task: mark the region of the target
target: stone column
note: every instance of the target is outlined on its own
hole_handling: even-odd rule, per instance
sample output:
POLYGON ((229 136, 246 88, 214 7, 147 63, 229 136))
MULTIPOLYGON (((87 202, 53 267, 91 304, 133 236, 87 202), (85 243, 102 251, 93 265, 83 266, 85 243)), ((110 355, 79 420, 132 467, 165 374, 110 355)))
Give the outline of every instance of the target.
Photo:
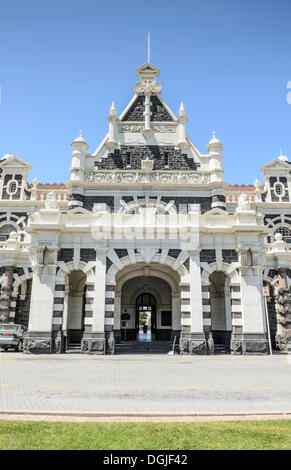
POLYGON ((96 249, 96 258, 95 275, 94 292, 93 309, 92 328, 92 332, 84 333, 82 341, 82 351, 88 354, 106 354, 106 343, 105 320, 105 300, 106 278, 106 249, 96 249))
POLYGON ((173 341, 175 336, 177 337, 176 340, 176 344, 180 343, 179 342, 180 335, 181 329, 181 298, 180 293, 172 293, 172 325, 171 340, 173 341))
POLYGON ((10 303, 13 281, 13 276, 14 268, 11 266, 7 266, 9 267, 5 267, 4 279, 2 285, 0 301, 0 322, 3 323, 8 323, 9 321, 10 309, 10 303))
POLYGON ((33 272, 31 298, 29 322, 27 341, 27 352, 36 353, 51 353, 53 350, 53 339, 52 335, 53 323, 54 299, 56 276, 56 266, 57 250, 47 250, 46 264, 38 264, 33 266, 33 272))
POLYGON ((121 341, 121 293, 117 293, 119 294, 115 294, 114 303, 114 334, 115 340, 117 343, 121 341))
POLYGON ((189 323, 189 334, 182 333, 182 337, 180 341, 180 345, 181 353, 196 354, 206 354, 206 345, 205 334, 203 330, 203 318, 202 301, 201 280, 200 257, 200 250, 190 251, 190 303, 189 310, 190 314, 189 323), (186 343, 188 339, 188 346, 186 343))
POLYGON ((262 289, 263 284, 262 279, 262 274, 259 268, 244 265, 241 268, 241 294, 242 316, 243 329, 242 352, 244 354, 268 354, 268 345, 265 321, 265 315, 263 302, 262 289))

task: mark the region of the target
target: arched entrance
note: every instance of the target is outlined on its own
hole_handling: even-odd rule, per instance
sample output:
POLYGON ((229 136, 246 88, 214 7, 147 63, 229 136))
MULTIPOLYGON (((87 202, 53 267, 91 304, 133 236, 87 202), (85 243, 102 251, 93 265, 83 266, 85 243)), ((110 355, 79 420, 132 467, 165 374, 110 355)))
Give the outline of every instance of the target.
POLYGON ((166 350, 171 350, 171 343, 176 337, 176 344, 178 346, 181 329, 181 301, 180 274, 167 265, 156 263, 144 264, 146 263, 138 263, 126 266, 115 274, 114 319, 114 335, 116 343, 116 353, 119 346, 126 345, 134 349, 134 342, 139 350, 143 344, 148 352, 155 352, 158 348, 166 350), (145 306, 148 310, 142 309, 141 311, 151 312, 151 324, 152 328, 150 341, 139 341, 139 331, 137 319, 137 312, 140 306, 145 306), (151 311, 147 308, 151 307, 151 311))
POLYGON ((128 280, 123 284, 121 292, 121 338, 126 341, 139 340, 145 339, 141 331, 142 316, 146 324, 147 322, 151 328, 151 334, 147 339, 151 341, 170 341, 172 328, 172 289, 168 282, 163 279, 152 276, 138 276, 128 280))
POLYGON ((69 274, 67 279, 68 289, 67 299, 68 303, 67 312, 66 323, 63 327, 64 334, 66 337, 66 349, 79 349, 80 347, 84 331, 85 304, 86 276, 84 272, 80 270, 74 270, 69 274))
POLYGON ((155 297, 149 293, 143 293, 138 296, 136 300, 136 328, 138 331, 138 339, 141 341, 151 341, 155 339, 156 327, 156 310, 157 306, 155 297))
POLYGON ((225 274, 221 271, 215 271, 209 276, 210 285, 209 289, 210 293, 211 328, 216 353, 217 352, 230 352, 230 344, 232 328, 231 307, 230 291, 229 280, 225 274))
POLYGON ((14 324, 21 324, 27 327, 29 322, 29 316, 31 299, 32 279, 28 279, 22 282, 18 288, 18 291, 16 299, 16 306, 14 324))

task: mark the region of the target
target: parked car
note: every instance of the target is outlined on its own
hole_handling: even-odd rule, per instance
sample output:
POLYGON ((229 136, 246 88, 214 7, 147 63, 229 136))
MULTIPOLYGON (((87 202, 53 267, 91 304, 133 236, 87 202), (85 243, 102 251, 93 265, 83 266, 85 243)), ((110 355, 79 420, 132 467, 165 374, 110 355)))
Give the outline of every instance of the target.
POLYGON ((23 334, 27 331, 27 327, 23 325, 19 324, 2 324, 0 327, 0 349, 8 350, 8 348, 13 348, 18 352, 22 351, 23 347, 23 334))

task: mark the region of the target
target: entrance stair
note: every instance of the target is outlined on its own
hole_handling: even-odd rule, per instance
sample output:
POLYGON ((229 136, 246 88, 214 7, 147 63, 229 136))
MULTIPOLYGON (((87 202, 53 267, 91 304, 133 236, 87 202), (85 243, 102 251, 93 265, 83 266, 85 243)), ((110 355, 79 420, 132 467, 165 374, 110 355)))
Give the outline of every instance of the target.
POLYGON ((81 342, 69 342, 67 346, 66 352, 72 353, 75 352, 80 352, 81 350, 81 342))
MULTIPOLYGON (((140 341, 125 341, 115 345, 115 354, 166 354, 171 351, 172 351, 173 347, 172 343, 169 341, 150 341, 146 342, 140 341)), ((179 353, 179 345, 175 345, 175 352, 179 353)))
POLYGON ((214 349, 214 353, 215 355, 220 354, 230 354, 230 347, 224 344, 215 344, 214 349))

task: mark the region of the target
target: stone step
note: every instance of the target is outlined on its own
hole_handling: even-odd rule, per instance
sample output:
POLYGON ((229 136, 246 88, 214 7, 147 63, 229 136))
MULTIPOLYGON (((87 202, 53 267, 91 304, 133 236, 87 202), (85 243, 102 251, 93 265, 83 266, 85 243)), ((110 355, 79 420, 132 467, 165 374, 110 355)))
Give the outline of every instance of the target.
POLYGON ((223 344, 215 344, 214 347, 214 353, 217 354, 229 354, 230 352, 230 348, 227 346, 223 344))
MULTIPOLYGON (((166 354, 174 348, 170 342, 158 342, 160 343, 152 342, 123 342, 125 343, 120 343, 115 346, 115 354, 128 354, 132 353, 136 354, 141 353, 139 354, 146 353, 155 353, 166 354)), ((177 344, 174 351, 179 352, 179 347, 177 344)))

